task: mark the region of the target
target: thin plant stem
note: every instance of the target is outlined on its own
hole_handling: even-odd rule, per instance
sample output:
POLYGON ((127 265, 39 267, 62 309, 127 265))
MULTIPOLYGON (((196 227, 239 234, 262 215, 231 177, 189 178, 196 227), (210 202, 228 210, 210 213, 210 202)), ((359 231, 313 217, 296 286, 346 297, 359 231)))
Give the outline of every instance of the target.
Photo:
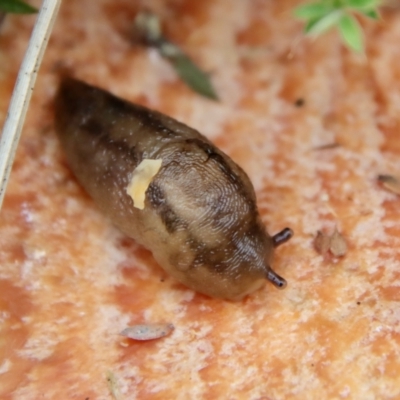
POLYGON ((5 19, 6 13, 0 11, 0 30, 2 26, 5 19))
POLYGON ((0 141, 0 211, 2 205, 15 154, 24 122, 37 75, 50 34, 62 0, 44 0, 40 10, 17 78, 0 141))

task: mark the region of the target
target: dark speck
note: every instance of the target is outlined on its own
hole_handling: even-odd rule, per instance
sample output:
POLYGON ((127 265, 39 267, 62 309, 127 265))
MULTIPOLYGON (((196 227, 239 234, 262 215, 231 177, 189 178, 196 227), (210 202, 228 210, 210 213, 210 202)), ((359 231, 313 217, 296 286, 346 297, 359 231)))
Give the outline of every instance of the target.
POLYGON ((358 305, 360 305, 362 303, 358 301, 357 304, 358 305))
POLYGON ((294 103, 296 107, 300 107, 304 106, 305 102, 306 101, 302 98, 298 98, 295 102, 296 103, 294 103))

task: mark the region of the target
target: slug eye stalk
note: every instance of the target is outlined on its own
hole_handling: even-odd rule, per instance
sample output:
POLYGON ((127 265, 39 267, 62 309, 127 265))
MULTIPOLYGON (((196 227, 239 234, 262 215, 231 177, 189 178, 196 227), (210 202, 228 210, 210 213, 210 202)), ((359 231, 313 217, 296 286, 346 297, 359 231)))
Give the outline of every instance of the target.
POLYGON ((284 228, 284 229, 273 236, 272 238, 274 246, 275 247, 277 247, 286 242, 293 236, 293 231, 289 228, 284 228))
POLYGON ((279 289, 284 289, 287 285, 287 283, 285 279, 280 276, 271 269, 269 269, 267 275, 267 280, 273 284, 273 285, 279 289))

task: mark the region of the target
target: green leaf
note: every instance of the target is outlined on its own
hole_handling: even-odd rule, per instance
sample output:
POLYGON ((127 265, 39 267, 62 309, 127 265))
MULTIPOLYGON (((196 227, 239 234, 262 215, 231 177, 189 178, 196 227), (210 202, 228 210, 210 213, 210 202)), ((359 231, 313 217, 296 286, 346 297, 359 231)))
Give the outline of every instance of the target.
POLYGON ((217 100, 219 99, 213 87, 208 75, 201 70, 185 55, 185 54, 181 53, 176 55, 169 58, 180 78, 190 87, 195 91, 200 94, 210 99, 217 100))
POLYGON ((22 1, 18 0, 0 0, 0 10, 3 12, 9 13, 24 14, 28 14, 37 13, 38 11, 37 9, 22 1))
POLYGON ((370 10, 375 8, 379 6, 381 2, 380 0, 346 0, 346 5, 347 7, 351 7, 360 10, 370 10))
POLYGON ((363 15, 367 16, 369 18, 374 20, 378 20, 380 19, 380 15, 378 11, 374 10, 370 10, 368 11, 361 11, 363 15))
POLYGON ((337 10, 330 13, 322 18, 309 21, 306 25, 305 30, 306 33, 312 35, 319 35, 329 30, 339 22, 343 15, 343 10, 337 10))
POLYGON ((313 4, 308 4, 298 7, 294 10, 294 14, 297 18, 307 20, 312 20, 321 18, 328 13, 333 10, 333 7, 327 4, 319 3, 311 3, 313 4))
POLYGON ((191 88, 198 93, 206 97, 215 100, 219 100, 208 75, 195 65, 188 56, 185 55, 179 47, 165 38, 161 29, 161 24, 158 16, 149 11, 145 11, 138 14, 135 20, 134 29, 134 35, 135 39, 139 39, 144 45, 155 47, 163 57, 169 60, 182 80, 191 88))
POLYGON ((197 67, 189 57, 185 55, 179 47, 165 39, 159 42, 158 48, 162 56, 166 58, 171 62, 181 79, 196 92, 206 97, 214 100, 218 100, 218 97, 207 74, 197 67))
POLYGON ((339 23, 339 30, 344 41, 349 48, 354 50, 358 52, 362 52, 364 48, 364 39, 362 30, 357 20, 353 16, 345 14, 347 15, 343 15, 339 23))

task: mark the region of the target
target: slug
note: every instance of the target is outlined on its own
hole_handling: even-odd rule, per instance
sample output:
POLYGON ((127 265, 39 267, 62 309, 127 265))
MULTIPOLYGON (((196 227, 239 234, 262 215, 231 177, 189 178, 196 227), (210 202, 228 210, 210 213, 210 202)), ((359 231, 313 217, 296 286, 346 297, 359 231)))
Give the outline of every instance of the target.
POLYGON ((238 300, 261 287, 266 279, 279 288, 286 287, 286 281, 270 268, 274 249, 292 237, 292 232, 288 227, 273 236, 269 235, 262 223, 257 209, 255 192, 249 178, 243 170, 199 132, 165 115, 125 101, 103 90, 68 77, 63 79, 55 99, 55 126, 70 167, 81 184, 92 197, 99 207, 120 230, 151 251, 157 262, 171 275, 186 286, 208 296, 231 300, 238 300), (138 187, 142 195, 139 201, 133 193, 138 187), (135 181, 147 181, 144 185, 135 181))

